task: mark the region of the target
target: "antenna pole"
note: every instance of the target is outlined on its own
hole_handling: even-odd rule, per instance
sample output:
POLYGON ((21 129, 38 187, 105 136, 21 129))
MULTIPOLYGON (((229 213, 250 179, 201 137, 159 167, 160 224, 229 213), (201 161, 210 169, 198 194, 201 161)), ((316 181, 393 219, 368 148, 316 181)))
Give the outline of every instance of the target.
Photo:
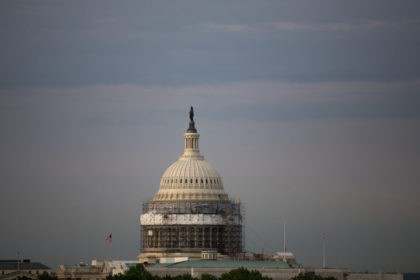
POLYGON ((326 236, 324 232, 322 236, 323 242, 323 249, 322 247, 323 252, 322 267, 324 268, 326 267, 325 263, 326 257, 325 258, 326 250, 326 236))
POLYGON ((284 220, 283 223, 283 238, 284 236, 283 245, 283 262, 286 262, 286 220, 284 220))
POLYGON ((283 224, 283 238, 284 236, 283 245, 283 252, 286 252, 286 222, 284 219, 283 224))
POLYGON ((20 274, 20 254, 21 253, 17 252, 17 266, 18 274, 20 274))

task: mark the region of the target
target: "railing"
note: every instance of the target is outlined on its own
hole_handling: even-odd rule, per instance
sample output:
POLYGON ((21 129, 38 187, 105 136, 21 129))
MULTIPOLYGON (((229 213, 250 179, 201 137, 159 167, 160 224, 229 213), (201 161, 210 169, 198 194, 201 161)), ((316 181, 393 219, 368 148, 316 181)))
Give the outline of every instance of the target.
POLYGON ((202 214, 237 215, 241 215, 241 203, 238 201, 231 201, 225 202, 149 202, 143 204, 143 214, 153 210, 155 213, 170 214, 202 214))

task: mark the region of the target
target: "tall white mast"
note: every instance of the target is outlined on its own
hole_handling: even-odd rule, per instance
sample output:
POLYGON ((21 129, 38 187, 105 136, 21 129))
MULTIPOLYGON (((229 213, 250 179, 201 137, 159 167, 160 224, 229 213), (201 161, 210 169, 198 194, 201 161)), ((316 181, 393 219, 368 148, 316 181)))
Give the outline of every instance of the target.
POLYGON ((322 236, 323 242, 323 256, 322 263, 322 267, 325 268, 326 264, 325 266, 326 255, 325 257, 326 251, 325 241, 326 237, 324 232, 322 236))
POLYGON ((283 251, 285 254, 286 250, 286 222, 284 219, 283 224, 283 238, 284 236, 283 243, 283 251))
POLYGON ((283 238, 284 236, 283 245, 283 261, 286 262, 286 220, 284 220, 283 223, 283 238))

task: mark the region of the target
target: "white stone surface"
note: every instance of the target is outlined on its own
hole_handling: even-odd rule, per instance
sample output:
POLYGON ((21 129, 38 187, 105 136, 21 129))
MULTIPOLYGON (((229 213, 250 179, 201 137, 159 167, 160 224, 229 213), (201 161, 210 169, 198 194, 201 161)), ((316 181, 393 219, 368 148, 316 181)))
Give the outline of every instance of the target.
POLYGON ((240 225, 241 223, 238 216, 225 216, 214 214, 161 214, 150 212, 140 216, 140 221, 141 225, 224 225, 229 224, 236 225, 240 225))
POLYGON ((180 158, 166 169, 161 179, 159 190, 154 197, 153 201, 192 201, 190 200, 224 201, 228 201, 228 196, 224 191, 221 177, 216 169, 204 159, 199 150, 199 133, 184 133, 185 146, 184 144, 184 152, 180 158))

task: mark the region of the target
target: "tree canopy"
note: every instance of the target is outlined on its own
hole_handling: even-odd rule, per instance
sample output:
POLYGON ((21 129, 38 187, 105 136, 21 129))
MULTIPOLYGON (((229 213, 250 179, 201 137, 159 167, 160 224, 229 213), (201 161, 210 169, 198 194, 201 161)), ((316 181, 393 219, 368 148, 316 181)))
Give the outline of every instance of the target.
POLYGON ((314 273, 315 272, 308 272, 304 273, 301 273, 298 275, 292 278, 292 280, 336 280, 336 278, 330 276, 328 277, 323 277, 314 273))
POLYGON ((174 276, 169 276, 169 275, 162 277, 152 275, 145 269, 143 265, 139 264, 132 267, 125 273, 107 277, 106 280, 271 280, 271 278, 262 275, 259 271, 253 270, 251 271, 245 268, 241 268, 235 269, 225 273, 219 278, 213 275, 205 273, 199 278, 194 277, 189 274, 180 275, 174 276))
POLYGON ((249 271, 248 269, 244 268, 239 268, 223 274, 222 275, 220 279, 221 280, 270 280, 271 278, 262 275, 259 271, 255 270, 253 270, 249 271))

